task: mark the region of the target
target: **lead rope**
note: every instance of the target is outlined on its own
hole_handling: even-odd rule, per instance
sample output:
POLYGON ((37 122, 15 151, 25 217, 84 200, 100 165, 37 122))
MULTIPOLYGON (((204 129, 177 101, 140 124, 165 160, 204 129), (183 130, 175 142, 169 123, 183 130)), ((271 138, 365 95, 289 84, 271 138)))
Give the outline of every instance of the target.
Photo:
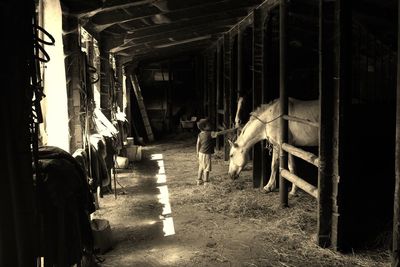
POLYGON ((268 124, 269 124, 282 117, 284 115, 280 115, 268 121, 265 121, 261 119, 257 116, 253 114, 251 114, 249 115, 255 118, 259 121, 265 125, 265 129, 266 143, 266 147, 264 148, 268 149, 269 153, 269 155, 271 155, 273 151, 274 147, 273 143, 269 140, 267 133, 267 128, 268 124))

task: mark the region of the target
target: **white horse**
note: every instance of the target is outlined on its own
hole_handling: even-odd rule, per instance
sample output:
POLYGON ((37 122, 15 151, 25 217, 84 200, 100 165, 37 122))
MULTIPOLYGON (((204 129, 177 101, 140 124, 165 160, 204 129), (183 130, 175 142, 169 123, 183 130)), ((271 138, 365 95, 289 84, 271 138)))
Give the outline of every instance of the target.
MULTIPOLYGON (((266 139, 273 149, 271 165, 271 175, 268 183, 263 189, 267 192, 273 191, 276 187, 276 174, 278 169, 279 161, 280 130, 279 131, 281 113, 280 115, 279 99, 275 99, 269 103, 263 105, 249 115, 251 115, 249 120, 243 128, 237 139, 234 143, 230 141, 231 147, 230 151, 229 176, 233 179, 237 179, 240 173, 248 161, 248 153, 251 147, 258 142, 266 139)), ((298 122, 289 121, 289 143, 293 145, 304 146, 318 146, 318 136, 319 138, 318 128, 310 125, 298 122)), ((319 100, 304 101, 292 98, 289 98, 289 115, 308 120, 312 122, 319 123, 319 100)), ((291 172, 295 171, 294 161, 293 156, 289 154, 289 160, 288 167, 291 172)), ((296 186, 294 184, 290 193, 292 196, 296 191, 296 186)))

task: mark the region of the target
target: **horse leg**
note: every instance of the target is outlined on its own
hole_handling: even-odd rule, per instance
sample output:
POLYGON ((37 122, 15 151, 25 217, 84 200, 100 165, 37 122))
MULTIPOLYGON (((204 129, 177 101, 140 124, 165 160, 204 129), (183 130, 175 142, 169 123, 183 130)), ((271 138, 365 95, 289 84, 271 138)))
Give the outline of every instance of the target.
MULTIPOLYGON (((296 168, 295 163, 294 159, 295 160, 293 155, 289 153, 288 158, 288 167, 290 172, 294 174, 296 174, 296 168)), ((288 193, 292 196, 294 196, 296 195, 296 191, 297 187, 296 185, 292 183, 292 187, 290 192, 288 193)))
POLYGON ((278 163, 279 155, 278 149, 274 148, 273 147, 273 151, 271 163, 271 173, 270 178, 266 186, 264 186, 263 190, 266 192, 270 192, 274 190, 276 187, 276 174, 278 169, 279 161, 278 163))

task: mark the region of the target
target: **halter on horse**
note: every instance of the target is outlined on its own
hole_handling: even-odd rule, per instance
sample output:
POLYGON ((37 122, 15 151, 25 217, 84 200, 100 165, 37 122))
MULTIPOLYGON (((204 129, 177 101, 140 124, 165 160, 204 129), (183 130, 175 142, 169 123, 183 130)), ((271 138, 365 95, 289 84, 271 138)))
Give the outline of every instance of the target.
MULTIPOLYGON (((280 128, 279 130, 280 122, 279 118, 281 117, 278 98, 262 106, 252 113, 250 119, 245 126, 235 142, 230 142, 231 146, 230 155, 230 161, 228 174, 233 179, 237 179, 240 173, 248 160, 248 152, 253 145, 262 140, 266 140, 272 147, 271 175, 268 183, 263 189, 267 192, 273 191, 276 187, 276 175, 278 168, 279 160, 280 128)), ((293 145, 304 146, 318 146, 318 128, 298 122, 289 121, 289 143, 293 145)), ((289 98, 289 115, 315 122, 319 122, 319 104, 318 100, 305 101, 289 98)), ((289 171, 294 172, 294 163, 293 156, 289 154, 289 171)), ((295 193, 296 187, 293 185, 291 194, 295 193)))

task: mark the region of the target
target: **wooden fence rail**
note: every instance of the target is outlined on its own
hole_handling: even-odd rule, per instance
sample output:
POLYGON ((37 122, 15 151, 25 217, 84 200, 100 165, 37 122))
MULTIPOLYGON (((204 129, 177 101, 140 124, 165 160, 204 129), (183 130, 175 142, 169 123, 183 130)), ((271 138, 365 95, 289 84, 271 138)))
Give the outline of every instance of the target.
POLYGON ((281 169, 280 171, 280 175, 300 188, 315 198, 318 198, 318 188, 310 184, 301 178, 296 175, 285 169, 281 169))
POLYGON ((285 143, 282 144, 282 149, 287 152, 310 163, 317 167, 319 167, 319 157, 314 154, 310 152, 305 151, 289 144, 285 143))

